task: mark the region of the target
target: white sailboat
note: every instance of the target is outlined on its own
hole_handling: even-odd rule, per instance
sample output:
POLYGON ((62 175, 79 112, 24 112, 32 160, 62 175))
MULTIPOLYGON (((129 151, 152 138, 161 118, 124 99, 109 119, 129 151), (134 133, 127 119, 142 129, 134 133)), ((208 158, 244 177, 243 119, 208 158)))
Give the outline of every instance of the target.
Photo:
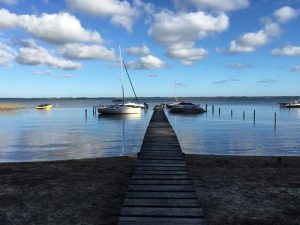
POLYGON ((119 45, 120 61, 121 76, 122 86, 122 103, 113 105, 105 106, 98 108, 98 113, 103 114, 140 114, 141 112, 141 108, 139 107, 135 107, 131 104, 125 103, 124 98, 124 81, 123 66, 123 62, 121 50, 120 46, 119 45))

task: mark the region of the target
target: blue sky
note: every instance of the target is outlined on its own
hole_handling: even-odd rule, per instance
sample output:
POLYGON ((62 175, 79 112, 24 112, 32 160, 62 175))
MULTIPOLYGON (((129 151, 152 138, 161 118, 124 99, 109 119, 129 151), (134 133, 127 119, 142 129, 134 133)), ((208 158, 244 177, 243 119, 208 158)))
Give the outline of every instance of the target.
MULTIPOLYGON (((176 80, 177 96, 299 96, 300 70, 300 0, 278 1, 268 0, 260 1, 238 0, 185 0, 153 1, 129 0, 125 1, 113 0, 95 0, 91 1, 79 0, 43 0, 39 1, 19 0, 0 0, 0 97, 117 97, 121 95, 120 69, 118 59, 118 43, 121 47, 123 57, 127 65, 138 96, 174 96, 174 86, 176 80)), ((125 78, 125 96, 133 96, 128 82, 125 78)))

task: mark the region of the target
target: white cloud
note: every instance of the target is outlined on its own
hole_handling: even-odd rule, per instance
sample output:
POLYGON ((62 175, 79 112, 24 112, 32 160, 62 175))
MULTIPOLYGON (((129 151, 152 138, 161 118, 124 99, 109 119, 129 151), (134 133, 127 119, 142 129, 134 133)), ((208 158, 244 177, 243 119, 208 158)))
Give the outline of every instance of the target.
POLYGON ((193 43, 178 43, 180 44, 175 44, 170 46, 166 54, 170 57, 178 59, 180 59, 183 64, 190 65, 194 63, 195 61, 200 60, 206 57, 208 54, 207 50, 203 48, 195 48, 193 43))
POLYGON ((18 53, 18 54, 15 59, 19 64, 32 65, 45 65, 56 68, 66 70, 73 70, 81 68, 81 64, 73 62, 69 60, 60 59, 53 56, 44 48, 41 47, 32 42, 29 46, 21 48, 18 53))
POLYGON ((109 50, 103 46, 99 45, 94 45, 74 44, 67 44, 62 48, 61 53, 63 56, 71 59, 84 60, 100 59, 101 60, 115 60, 114 49, 109 50))
POLYGON ((264 28, 256 32, 252 32, 246 33, 239 38, 238 40, 234 40, 230 42, 229 48, 229 52, 234 53, 239 53, 244 52, 242 53, 250 52, 254 52, 258 47, 266 45, 266 44, 272 40, 272 38, 277 37, 280 35, 281 31, 280 27, 278 24, 268 20, 264 26, 264 28))
POLYGON ((285 6, 275 11, 273 14, 277 21, 281 23, 286 23, 291 20, 297 18, 300 14, 300 10, 298 9, 294 9, 288 6, 285 6))
POLYGON ((127 49, 126 50, 127 54, 132 55, 136 55, 141 56, 150 54, 150 49, 145 45, 141 45, 143 46, 134 46, 127 49))
POLYGON ((158 42, 166 44, 169 43, 173 43, 193 41, 205 38, 207 36, 212 33, 216 33, 225 31, 229 26, 229 19, 227 15, 223 13, 218 14, 216 17, 205 13, 201 11, 196 12, 184 13, 180 13, 176 14, 170 11, 163 11, 159 13, 154 15, 155 20, 148 31, 148 34, 152 37, 158 42))
POLYGON ((0 3, 3 3, 8 5, 12 5, 17 4, 17 1, 15 0, 0 0, 0 3))
POLYGON ((69 6, 74 10, 90 15, 102 17, 109 17, 112 24, 121 26, 130 32, 132 29, 134 19, 138 14, 138 9, 132 6, 128 1, 110 0, 95 0, 91 1, 81 0, 66 0, 69 6))
POLYGON ((281 49, 277 48, 272 50, 272 55, 277 56, 300 56, 300 46, 294 46, 288 45, 286 46, 281 49))
POLYGON ((14 49, 13 49, 7 45, 1 42, 0 43, 0 66, 8 65, 12 62, 15 57, 16 53, 14 49))
POLYGON ((219 33, 225 31, 229 26, 229 19, 227 15, 223 13, 220 13, 214 16, 201 11, 185 13, 184 12, 176 13, 166 10, 154 15, 154 21, 148 31, 148 33, 154 40, 167 46, 167 56, 179 59, 186 64, 191 64, 198 60, 203 59, 207 55, 207 51, 202 48, 195 48, 195 42, 215 33, 219 33))
MULTIPOLYGON (((227 1, 221 0, 187 0, 183 3, 187 3, 198 8, 199 9, 211 9, 219 11, 229 11, 241 9, 248 7, 250 3, 249 2, 248 0, 225 0, 227 1)), ((177 0, 177 2, 181 2, 181 0, 177 0)))
POLYGON ((5 9, 0 9, 0 29, 20 27, 29 33, 38 38, 45 41, 56 44, 64 44, 70 42, 76 42, 80 41, 87 42, 102 42, 102 39, 99 33, 95 31, 85 30, 81 25, 80 21, 76 17, 69 14, 70 13, 47 14, 45 13, 39 16, 33 15, 18 15, 14 14, 5 9))
POLYGON ((164 63, 161 59, 152 55, 146 55, 148 56, 141 57, 139 61, 132 61, 127 63, 128 67, 128 68, 136 70, 140 70, 155 69, 161 69, 166 67, 165 61, 164 63))
POLYGON ((293 72, 300 72, 300 65, 297 65, 295 66, 290 70, 293 72))

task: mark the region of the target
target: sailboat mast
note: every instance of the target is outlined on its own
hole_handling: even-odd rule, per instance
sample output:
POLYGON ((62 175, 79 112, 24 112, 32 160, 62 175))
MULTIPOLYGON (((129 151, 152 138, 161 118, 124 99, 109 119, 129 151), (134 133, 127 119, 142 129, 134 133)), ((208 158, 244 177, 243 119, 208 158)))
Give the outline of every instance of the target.
POLYGON ((121 76, 122 88, 122 102, 124 106, 124 82, 123 67, 123 63, 121 49, 120 44, 119 46, 120 61, 121 76))
POLYGON ((174 96, 176 102, 177 100, 177 75, 175 75, 175 79, 174 88, 174 96))

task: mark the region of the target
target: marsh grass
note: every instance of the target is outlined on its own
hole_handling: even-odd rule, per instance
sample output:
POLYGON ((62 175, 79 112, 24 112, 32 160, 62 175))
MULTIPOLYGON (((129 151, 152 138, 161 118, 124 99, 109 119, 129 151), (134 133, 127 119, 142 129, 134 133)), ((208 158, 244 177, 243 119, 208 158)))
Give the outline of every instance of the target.
POLYGON ((0 112, 7 111, 11 111, 21 109, 26 108, 26 106, 22 104, 16 103, 0 103, 0 112))

